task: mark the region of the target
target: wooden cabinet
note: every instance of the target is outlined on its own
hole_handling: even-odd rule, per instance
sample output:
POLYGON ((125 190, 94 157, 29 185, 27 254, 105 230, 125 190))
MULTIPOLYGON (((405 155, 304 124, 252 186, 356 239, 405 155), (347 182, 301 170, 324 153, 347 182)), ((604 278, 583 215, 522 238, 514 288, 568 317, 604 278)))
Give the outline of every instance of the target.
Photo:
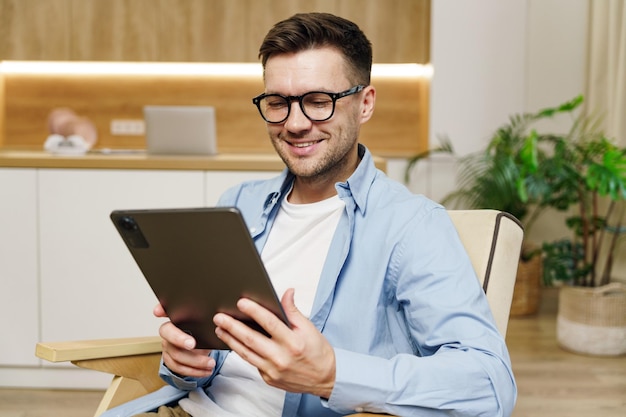
POLYGON ((0 0, 0 59, 25 60, 159 61, 184 62, 257 62, 258 49, 266 33, 273 24, 298 12, 318 11, 334 13, 352 20, 360 26, 374 45, 374 61, 383 63, 400 62, 428 63, 429 59, 430 39, 430 0, 210 0, 129 0, 90 1, 74 0, 0 0))

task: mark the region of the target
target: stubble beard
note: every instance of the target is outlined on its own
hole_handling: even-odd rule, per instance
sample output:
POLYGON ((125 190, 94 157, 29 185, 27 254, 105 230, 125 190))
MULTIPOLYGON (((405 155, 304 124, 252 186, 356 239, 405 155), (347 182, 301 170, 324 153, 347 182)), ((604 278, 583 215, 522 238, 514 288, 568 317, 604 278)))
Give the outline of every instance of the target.
POLYGON ((326 146, 324 154, 318 154, 312 157, 295 157, 289 153, 288 146, 281 137, 273 138, 272 143, 276 151, 287 167, 291 172, 302 180, 311 181, 322 181, 340 176, 348 167, 346 166, 351 163, 350 154, 353 152, 356 145, 356 138, 357 132, 346 132, 339 138, 325 140, 335 142, 338 147, 326 146), (346 139, 346 133, 352 136, 352 140, 346 139))

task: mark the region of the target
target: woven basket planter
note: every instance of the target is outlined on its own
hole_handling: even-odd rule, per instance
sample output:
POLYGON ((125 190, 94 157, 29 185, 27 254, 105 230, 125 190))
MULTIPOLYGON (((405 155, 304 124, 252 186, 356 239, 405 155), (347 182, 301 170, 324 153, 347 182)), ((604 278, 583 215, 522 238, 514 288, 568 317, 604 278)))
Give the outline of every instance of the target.
POLYGON ((560 346, 568 350, 578 353, 603 356, 614 356, 626 354, 626 285, 619 283, 612 283, 606 286, 595 288, 573 287, 564 287, 560 289, 557 322, 557 339, 560 346))
POLYGON ((516 317, 530 315, 537 313, 540 303, 540 295, 542 271, 542 257, 537 255, 532 257, 527 261, 520 261, 517 273, 511 307, 510 315, 516 317))

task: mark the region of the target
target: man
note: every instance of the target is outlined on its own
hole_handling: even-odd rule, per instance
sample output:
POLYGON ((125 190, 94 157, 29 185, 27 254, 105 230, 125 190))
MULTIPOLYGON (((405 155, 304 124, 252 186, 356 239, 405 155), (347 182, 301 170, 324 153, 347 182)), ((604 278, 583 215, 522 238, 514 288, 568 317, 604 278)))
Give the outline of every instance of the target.
MULTIPOLYGON (((274 315, 251 300, 241 299, 237 307, 258 322, 272 337, 266 337, 226 314, 216 314, 217 334, 233 351, 210 351, 195 349, 195 340, 169 322, 159 329, 163 342, 162 377, 172 385, 190 392, 175 411, 162 409, 161 413, 175 412, 195 416, 336 416, 362 411, 388 413, 403 416, 509 416, 517 393, 506 346, 495 326, 485 296, 445 209, 421 196, 416 196, 375 168, 369 151, 358 142, 360 128, 373 114, 377 91, 370 85, 371 45, 363 33, 351 22, 327 13, 298 14, 273 26, 259 50, 264 69, 265 92, 253 100, 265 122, 273 146, 288 167, 279 178, 244 183, 226 192, 218 204, 240 208, 281 300, 292 328, 286 326, 274 315)), ((165 317, 163 309, 157 305, 155 315, 165 317)))

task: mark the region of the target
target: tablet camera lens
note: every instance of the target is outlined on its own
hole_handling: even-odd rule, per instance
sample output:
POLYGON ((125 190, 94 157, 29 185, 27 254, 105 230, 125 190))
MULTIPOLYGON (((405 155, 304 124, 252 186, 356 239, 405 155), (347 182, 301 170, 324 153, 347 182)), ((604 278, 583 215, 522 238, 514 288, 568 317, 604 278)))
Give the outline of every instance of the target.
POLYGON ((123 238, 131 248, 148 248, 149 245, 138 224, 133 217, 126 215, 121 217, 117 220, 117 224, 123 238))
POLYGON ((137 224, 133 218, 128 216, 125 216, 120 219, 120 225, 124 230, 131 231, 137 230, 138 228, 137 224))

